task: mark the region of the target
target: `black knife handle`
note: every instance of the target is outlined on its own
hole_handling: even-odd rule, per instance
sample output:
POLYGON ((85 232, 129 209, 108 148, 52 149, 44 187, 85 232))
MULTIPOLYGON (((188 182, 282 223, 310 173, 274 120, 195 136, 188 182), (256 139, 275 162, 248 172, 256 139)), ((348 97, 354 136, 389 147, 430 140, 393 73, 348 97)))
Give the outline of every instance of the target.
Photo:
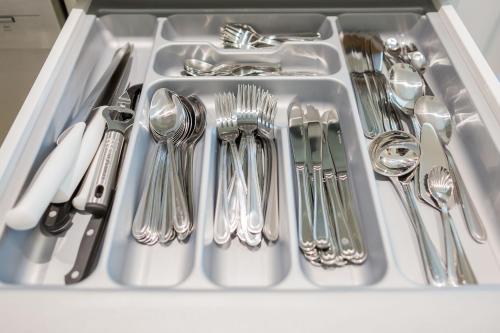
POLYGON ((57 236, 62 234, 68 230, 72 225, 72 219, 75 213, 75 211, 72 206, 71 200, 63 203, 55 204, 53 203, 49 205, 44 214, 42 218, 41 229, 45 234, 50 235, 57 236))
POLYGON ((75 262, 73 267, 65 276, 65 282, 67 285, 77 283, 86 278, 92 271, 95 266, 100 249, 100 245, 103 238, 107 217, 97 217, 93 215, 84 233, 80 244, 75 262))

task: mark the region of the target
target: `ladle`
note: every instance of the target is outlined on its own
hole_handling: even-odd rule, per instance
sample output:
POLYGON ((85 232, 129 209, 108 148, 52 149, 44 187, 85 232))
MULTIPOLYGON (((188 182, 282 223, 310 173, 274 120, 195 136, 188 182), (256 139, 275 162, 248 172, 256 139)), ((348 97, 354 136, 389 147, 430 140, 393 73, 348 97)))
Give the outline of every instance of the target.
POLYGON ((447 277, 445 270, 437 251, 427 232, 417 207, 415 195, 411 188, 411 181, 418 166, 420 158, 420 146, 418 140, 410 134, 400 131, 390 131, 381 134, 374 139, 370 145, 369 150, 371 160, 374 171, 379 174, 389 178, 400 196, 410 217, 417 239, 422 258, 427 280, 430 284, 437 286, 445 286, 447 277))

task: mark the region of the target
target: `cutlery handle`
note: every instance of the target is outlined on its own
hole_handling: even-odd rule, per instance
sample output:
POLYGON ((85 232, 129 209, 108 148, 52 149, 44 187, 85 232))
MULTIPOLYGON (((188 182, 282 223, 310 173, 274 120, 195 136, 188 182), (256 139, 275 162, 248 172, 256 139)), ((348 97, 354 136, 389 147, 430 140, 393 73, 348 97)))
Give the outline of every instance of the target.
POLYGON ((132 227, 132 234, 137 241, 143 243, 146 230, 151 224, 153 206, 155 183, 157 178, 160 161, 161 146, 157 144, 154 154, 154 160, 151 164, 147 174, 147 184, 142 193, 141 199, 133 220, 132 227))
POLYGON ((228 143, 224 140, 220 146, 218 166, 218 181, 216 203, 214 221, 214 225, 213 238, 215 243, 222 245, 228 242, 231 235, 227 213, 227 153, 228 143))
POLYGON ((107 221, 107 216, 97 217, 93 215, 88 224, 82 238, 74 265, 70 271, 65 276, 65 284, 69 285, 77 283, 88 277, 97 263, 99 253, 107 221))
POLYGON ((276 34, 269 35, 265 35, 265 38, 267 38, 280 41, 282 42, 287 41, 312 41, 320 39, 321 37, 320 33, 316 32, 302 32, 298 33, 276 34))
POLYGON ((360 228, 359 221, 357 216, 355 207, 353 205, 353 194, 350 187, 348 176, 345 172, 344 174, 338 174, 338 182, 340 190, 341 197, 343 202, 343 206, 346 213, 346 217, 349 228, 351 232, 352 239, 355 251, 354 257, 350 261, 359 264, 365 261, 367 257, 367 252, 365 248, 362 234, 360 228))
POLYGON ((99 109, 85 129, 76 161, 70 172, 59 187, 57 192, 52 201, 54 203, 60 203, 68 201, 71 197, 84 176, 98 149, 102 139, 106 126, 106 121, 102 115, 102 111, 99 109))
POLYGON ((125 139, 123 133, 116 131, 107 131, 103 139, 103 151, 99 158, 94 179, 90 188, 89 197, 86 204, 85 209, 93 214, 100 215, 104 215, 108 209, 110 202, 112 192, 115 187, 117 178, 121 154, 124 144, 125 139))
POLYGON ((256 154, 256 143, 253 135, 247 135, 248 177, 247 212, 247 227, 248 231, 255 234, 261 232, 264 224, 262 205, 261 193, 258 176, 256 154))
POLYGON ((470 234, 475 241, 479 243, 483 243, 486 241, 487 237, 486 231, 475 206, 466 189, 465 184, 461 175, 452 156, 448 150, 445 150, 448 160, 451 174, 456 184, 455 190, 457 200, 462 208, 463 215, 470 234))
POLYGON ((268 143, 270 154, 267 158, 271 160, 271 168, 266 172, 271 174, 268 186, 266 211, 263 232, 264 236, 270 241, 276 241, 279 236, 279 209, 278 186, 277 154, 276 143, 274 139, 264 141, 268 143))
POLYGON ((295 167, 297 181, 299 198, 298 203, 298 218, 299 240, 299 245, 303 251, 309 251, 315 248, 312 230, 312 212, 310 190, 307 171, 304 164, 296 164, 296 169, 295 167))
POLYGON ((340 253, 346 259, 353 257, 355 250, 351 232, 347 220, 337 184, 337 181, 335 175, 325 176, 325 183, 328 195, 330 199, 330 204, 332 213, 333 223, 338 242, 340 253))
POLYGON ((446 252, 447 266, 448 276, 450 281, 453 285, 457 285, 477 284, 477 281, 466 255, 457 232, 454 226, 453 220, 450 214, 447 206, 441 207, 441 215, 444 225, 445 246, 446 252))
POLYGON ((436 249, 426 230, 417 207, 415 195, 411 188, 409 183, 400 182, 392 177, 390 178, 401 197, 402 200, 407 210, 414 228, 422 258, 427 281, 434 286, 445 286, 447 278, 446 272, 436 249), (401 189, 403 193, 399 190, 401 189))
POLYGON ((172 140, 167 140, 167 146, 168 152, 167 156, 169 167, 170 165, 169 172, 170 176, 169 180, 170 188, 169 194, 171 205, 171 215, 173 219, 173 225, 175 230, 178 234, 182 234, 188 231, 191 223, 185 194, 179 178, 179 174, 176 161, 174 145, 172 140))
POLYGON ((82 122, 75 125, 71 128, 62 140, 52 151, 44 161, 31 183, 15 207, 8 211, 5 217, 5 223, 10 227, 17 230, 26 230, 35 227, 43 215, 64 179, 70 172, 76 159, 81 142, 83 133, 86 125, 82 122))
MULTIPOLYGON (((358 112, 361 122, 364 134, 368 138, 373 138, 382 132, 381 126, 378 122, 375 114, 375 110, 370 106, 370 102, 366 99, 369 98, 367 92, 361 91, 361 87, 358 83, 359 80, 365 80, 363 73, 351 73, 351 80, 353 84, 358 112)), ((362 87, 366 87, 366 83, 364 83, 362 87)))
POLYGON ((229 187, 229 201, 227 211, 228 209, 228 221, 231 233, 237 230, 238 226, 242 223, 246 223, 246 182, 244 177, 244 173, 242 168, 240 155, 234 141, 229 142, 231 149, 231 158, 226 161, 227 164, 230 161, 233 168, 233 173, 229 187))
POLYGON ((321 167, 314 166, 313 170, 313 236, 316 247, 320 249, 327 249, 330 245, 330 241, 329 218, 326 203, 323 183, 322 178, 322 172, 321 167))

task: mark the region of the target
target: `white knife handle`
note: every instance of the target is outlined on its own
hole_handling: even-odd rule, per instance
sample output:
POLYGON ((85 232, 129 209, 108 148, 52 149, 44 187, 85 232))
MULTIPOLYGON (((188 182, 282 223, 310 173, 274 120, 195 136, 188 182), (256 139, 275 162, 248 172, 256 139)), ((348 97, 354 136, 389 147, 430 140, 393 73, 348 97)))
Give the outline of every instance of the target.
POLYGON ((64 180, 60 186, 56 194, 52 200, 53 203, 61 203, 70 200, 76 188, 84 176, 98 149, 107 123, 102 115, 102 108, 106 108, 101 106, 85 130, 77 159, 72 170, 64 180))
POLYGON ((5 223, 10 227, 17 230, 25 230, 30 229, 36 226, 55 194, 60 185, 73 166, 77 156, 85 127, 85 123, 81 122, 74 125, 68 132, 62 140, 49 155, 34 179, 16 206, 6 213, 5 223))
POLYGON ((99 159, 102 154, 104 144, 101 143, 96 154, 95 155, 87 172, 78 193, 74 198, 72 202, 74 208, 78 210, 84 211, 85 207, 93 181, 96 172, 99 159))

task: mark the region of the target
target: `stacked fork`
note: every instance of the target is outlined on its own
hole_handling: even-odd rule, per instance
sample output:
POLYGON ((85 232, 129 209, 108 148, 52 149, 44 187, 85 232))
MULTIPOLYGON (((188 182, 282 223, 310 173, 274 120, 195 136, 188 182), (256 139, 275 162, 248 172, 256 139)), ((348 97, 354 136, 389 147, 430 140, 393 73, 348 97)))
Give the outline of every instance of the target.
POLYGON ((217 132, 220 140, 218 170, 218 183, 216 207, 214 221, 214 241, 220 245, 226 244, 230 240, 232 235, 236 234, 240 241, 249 246, 259 246, 262 241, 262 233, 268 241, 277 241, 279 234, 278 229, 279 216, 277 192, 277 169, 276 148, 274 138, 274 119, 277 107, 277 99, 267 91, 253 85, 239 85, 237 96, 230 92, 215 95, 215 107, 217 118, 217 132), (239 138, 239 151, 235 142, 239 138), (230 147, 229 158, 227 153, 228 143, 230 147))
POLYGON ((311 32, 287 34, 282 34, 264 35, 260 34, 251 26, 247 24, 229 23, 220 28, 220 37, 223 43, 224 48, 248 49, 264 47, 277 46, 286 41, 310 41, 319 39, 322 36, 317 32, 311 32))

